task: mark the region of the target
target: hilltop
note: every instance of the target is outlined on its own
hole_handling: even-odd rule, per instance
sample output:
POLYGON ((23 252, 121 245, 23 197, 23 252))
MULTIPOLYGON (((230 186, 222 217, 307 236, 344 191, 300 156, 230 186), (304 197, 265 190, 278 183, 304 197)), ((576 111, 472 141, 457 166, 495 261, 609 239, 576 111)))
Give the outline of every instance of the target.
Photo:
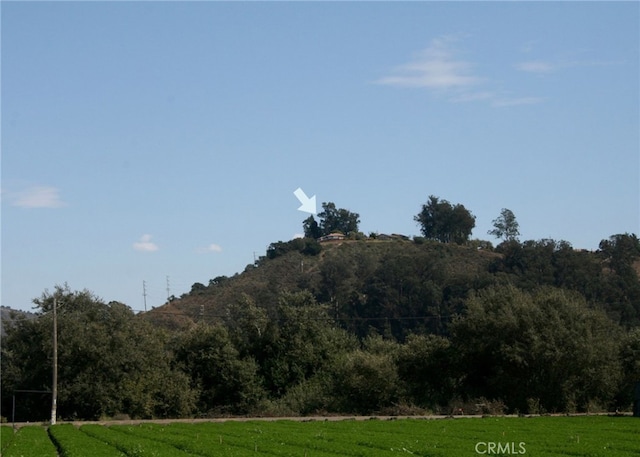
POLYGON ((640 287, 634 263, 640 259, 640 243, 636 235, 615 235, 601 242, 599 252, 576 250, 567 242, 548 239, 520 242, 518 224, 513 213, 504 207, 489 233, 504 240, 495 250, 489 242, 469 239, 476 218, 462 204, 454 204, 432 195, 415 218, 424 237, 372 234, 368 237, 358 231, 359 214, 336 206, 331 202, 323 204, 317 220, 312 215, 303 222, 304 238, 272 243, 263 257, 234 277, 215 277, 208 284, 194 283, 189 293, 143 315, 144 319, 171 329, 187 329, 197 322, 223 323, 232 308, 240 304, 258 306, 272 319, 277 318, 277 305, 282 293, 307 293, 318 303, 328 307, 330 316, 343 328, 361 338, 373 333, 394 337, 400 342, 413 332, 447 336, 449 322, 464 311, 464 304, 470 296, 492 286, 514 286, 526 292, 549 286, 578 292, 591 307, 604 310, 614 322, 627 326, 640 325, 640 287))

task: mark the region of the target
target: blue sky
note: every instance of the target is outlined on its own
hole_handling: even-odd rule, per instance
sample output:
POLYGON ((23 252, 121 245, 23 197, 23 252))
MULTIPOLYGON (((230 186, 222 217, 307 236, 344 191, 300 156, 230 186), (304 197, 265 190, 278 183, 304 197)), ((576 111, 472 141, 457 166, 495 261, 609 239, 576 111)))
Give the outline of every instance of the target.
POLYGON ((420 234, 413 217, 431 194, 465 206, 477 217, 473 237, 490 240, 491 223, 505 207, 515 212, 523 239, 565 239, 578 248, 596 249, 600 240, 617 233, 639 233, 639 3, 493 2, 318 3, 118 2, 21 3, 2 2, 2 100, 2 305, 30 310, 32 299, 66 281, 73 290, 89 289, 106 301, 119 300, 138 310, 143 309, 142 282, 147 281, 147 306, 160 306, 166 298, 167 276, 171 295, 185 294, 193 283, 241 271, 273 241, 290 239, 300 233, 306 214, 297 210, 296 188, 360 214, 362 232, 420 234))

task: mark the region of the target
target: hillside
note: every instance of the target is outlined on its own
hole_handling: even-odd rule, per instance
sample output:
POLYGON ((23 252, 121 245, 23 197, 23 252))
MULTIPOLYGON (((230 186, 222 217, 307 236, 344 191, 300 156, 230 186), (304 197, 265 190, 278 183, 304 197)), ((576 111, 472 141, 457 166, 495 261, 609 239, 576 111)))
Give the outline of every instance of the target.
MULTIPOLYGON (((123 303, 102 301, 89 292, 60 287, 42 303, 50 307, 56 298, 66 304, 58 319, 60 417, 97 418, 125 413, 131 417, 207 417, 234 414, 277 416, 328 414, 397 414, 409 411, 449 412, 458 409, 471 410, 479 405, 488 412, 564 412, 630 409, 633 387, 640 377, 640 283, 636 269, 640 246, 635 236, 621 235, 601 244, 601 252, 574 250, 568 243, 549 240, 501 243, 497 248, 450 244, 423 240, 344 240, 319 243, 311 238, 272 243, 265 256, 236 276, 213 278, 207 285, 195 283, 189 294, 139 316, 123 303)), ((9 405, 15 389, 46 390, 51 374, 51 319, 46 315, 17 326, 2 339, 2 406, 9 405)), ((20 407, 25 417, 45 417, 50 404, 32 399, 20 407)))
POLYGON ((144 314, 142 318, 171 329, 184 329, 200 321, 211 323, 223 318, 229 306, 248 300, 273 312, 281 292, 310 291, 318 302, 330 305, 337 320, 360 335, 366 334, 371 326, 383 332, 382 319, 395 336, 401 338, 409 332, 418 329, 437 334, 446 333, 446 324, 453 314, 459 313, 463 302, 471 291, 477 291, 492 285, 511 283, 526 290, 545 285, 577 290, 594 305, 603 306, 614 320, 628 324, 640 322, 639 304, 635 301, 622 305, 615 292, 608 289, 619 287, 612 278, 600 253, 574 250, 565 243, 548 240, 512 244, 495 250, 429 241, 388 240, 370 240, 322 242, 320 252, 314 255, 304 254, 302 243, 291 251, 286 243, 274 243, 280 250, 271 250, 272 258, 264 257, 235 276, 214 278, 209 285, 194 284, 190 293, 144 314))
POLYGON ((145 318, 159 325, 175 329, 187 327, 199 321, 213 322, 223 317, 227 306, 232 303, 237 303, 249 297, 255 302, 268 308, 277 301, 279 294, 283 291, 294 292, 307 289, 321 302, 331 302, 338 299, 337 295, 344 295, 345 288, 354 292, 358 286, 365 287, 383 271, 400 267, 397 263, 404 263, 403 269, 415 263, 413 272, 404 272, 410 277, 412 273, 423 276, 427 268, 436 269, 451 281, 458 282, 466 278, 477 277, 487 270, 490 264, 498 258, 500 254, 457 245, 449 245, 437 242, 426 242, 419 244, 404 240, 379 241, 375 240, 363 240, 355 241, 322 242, 322 249, 318 255, 306 255, 297 251, 291 251, 272 259, 264 257, 253 265, 248 265, 243 273, 230 277, 213 278, 208 286, 194 284, 190 293, 144 314, 145 318))
POLYGON ((13 321, 22 317, 27 318, 33 318, 35 314, 19 310, 15 310, 9 307, 4 306, 0 306, 0 336, 3 336, 5 333, 5 327, 11 325, 13 321))

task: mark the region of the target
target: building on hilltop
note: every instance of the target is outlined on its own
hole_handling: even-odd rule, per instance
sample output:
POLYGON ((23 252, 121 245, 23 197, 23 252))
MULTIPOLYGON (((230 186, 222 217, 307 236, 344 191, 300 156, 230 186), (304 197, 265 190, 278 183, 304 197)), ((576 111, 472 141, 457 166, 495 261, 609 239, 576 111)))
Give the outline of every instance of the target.
POLYGON ((318 239, 319 242, 333 241, 337 241, 346 239, 345 235, 339 232, 335 232, 327 235, 323 236, 318 239))

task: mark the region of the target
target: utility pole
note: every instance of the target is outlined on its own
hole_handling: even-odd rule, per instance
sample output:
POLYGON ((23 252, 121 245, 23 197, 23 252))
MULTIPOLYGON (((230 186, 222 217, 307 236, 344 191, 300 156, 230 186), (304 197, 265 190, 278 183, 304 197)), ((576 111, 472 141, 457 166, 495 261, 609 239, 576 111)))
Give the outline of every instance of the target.
POLYGON ((54 296, 53 301, 53 359, 52 394, 51 422, 51 426, 56 424, 57 408, 57 378, 58 364, 57 331, 57 300, 54 296))
POLYGON ((147 307, 146 296, 147 298, 146 289, 146 282, 147 281, 143 280, 143 290, 144 304, 144 308, 145 312, 147 311, 147 307))
POLYGON ((170 301, 170 288, 169 281, 169 277, 167 274, 166 279, 166 283, 167 299, 167 303, 171 302, 170 301))

